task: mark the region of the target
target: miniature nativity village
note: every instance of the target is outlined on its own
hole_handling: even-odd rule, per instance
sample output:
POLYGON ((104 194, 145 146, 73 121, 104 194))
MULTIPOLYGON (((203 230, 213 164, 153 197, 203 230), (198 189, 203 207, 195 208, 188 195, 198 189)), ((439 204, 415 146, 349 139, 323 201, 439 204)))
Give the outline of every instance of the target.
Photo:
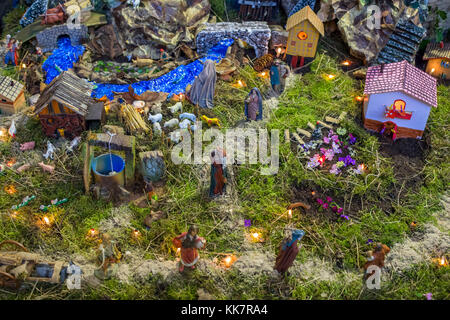
POLYGON ((9 0, 4 4, 0 50, 0 299, 169 299, 204 300, 243 299, 444 300, 449 298, 450 197, 449 193, 450 37, 449 1, 429 0, 269 0, 265 1, 215 0, 9 0))

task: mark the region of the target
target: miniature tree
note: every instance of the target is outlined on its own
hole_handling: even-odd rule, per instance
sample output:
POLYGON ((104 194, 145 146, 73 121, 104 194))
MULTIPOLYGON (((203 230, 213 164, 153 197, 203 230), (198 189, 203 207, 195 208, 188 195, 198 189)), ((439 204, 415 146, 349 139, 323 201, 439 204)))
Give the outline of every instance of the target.
POLYGON ((47 11, 48 7, 48 0, 35 0, 32 5, 28 8, 23 17, 21 18, 20 23, 21 26, 24 27, 34 22, 35 19, 42 15, 47 11))

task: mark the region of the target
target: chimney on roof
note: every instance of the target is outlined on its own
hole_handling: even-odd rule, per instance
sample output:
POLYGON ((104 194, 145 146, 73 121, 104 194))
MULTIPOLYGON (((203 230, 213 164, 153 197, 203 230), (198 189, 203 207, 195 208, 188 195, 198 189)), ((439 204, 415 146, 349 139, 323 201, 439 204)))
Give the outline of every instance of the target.
POLYGON ((10 81, 10 86, 13 87, 14 85, 14 81, 10 81))
POLYGON ((380 73, 382 74, 383 73, 385 64, 383 62, 380 66, 380 73))

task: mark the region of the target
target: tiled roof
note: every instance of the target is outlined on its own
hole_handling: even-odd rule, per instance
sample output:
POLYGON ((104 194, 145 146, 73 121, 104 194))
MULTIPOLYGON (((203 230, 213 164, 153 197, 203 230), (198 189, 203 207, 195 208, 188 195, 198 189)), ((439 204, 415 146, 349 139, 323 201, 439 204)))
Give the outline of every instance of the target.
POLYGON ((305 20, 308 20, 314 27, 323 37, 324 33, 324 28, 323 23, 320 19, 309 6, 305 7, 288 18, 286 28, 286 30, 289 30, 300 23, 305 20))
POLYGON ((444 43, 444 45, 442 49, 439 44, 440 43, 433 43, 429 42, 427 46, 425 53, 423 57, 424 60, 427 60, 435 58, 445 58, 450 59, 450 43, 444 43))
POLYGON ((367 72, 364 93, 370 95, 370 94, 400 91, 412 96, 417 99, 432 106, 437 107, 437 80, 423 71, 405 61, 369 67, 367 72), (381 72, 382 65, 383 67, 383 71, 381 72))
POLYGON ((23 84, 10 78, 6 76, 0 76, 0 95, 1 95, 10 100, 14 102, 23 90, 23 84))
POLYGON ((426 30, 413 24, 411 21, 401 21, 398 22, 394 31, 385 46, 379 53, 376 62, 377 64, 399 62, 406 60, 411 63, 415 56, 420 43, 426 34, 426 30))

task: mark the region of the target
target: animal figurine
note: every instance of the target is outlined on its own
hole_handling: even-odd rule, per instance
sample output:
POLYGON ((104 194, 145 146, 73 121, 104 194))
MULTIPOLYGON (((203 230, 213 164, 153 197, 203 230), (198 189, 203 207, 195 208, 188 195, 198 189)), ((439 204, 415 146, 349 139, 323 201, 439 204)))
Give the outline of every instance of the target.
POLYGON ((169 133, 169 138, 172 142, 177 143, 179 143, 181 140, 181 133, 178 131, 174 131, 169 133))
POLYGON ((190 113, 183 113, 179 115, 180 120, 187 119, 188 119, 193 122, 195 123, 196 121, 196 116, 194 114, 190 113))
POLYGON ((209 128, 210 127, 213 125, 217 125, 220 129, 221 127, 220 122, 218 118, 209 118, 205 115, 202 115, 201 119, 208 124, 209 128))
POLYGON ((154 123, 153 124, 153 131, 156 133, 154 134, 161 135, 162 130, 161 127, 160 123, 156 122, 154 123))
POLYGON ((38 164, 43 170, 45 172, 53 173, 55 168, 54 166, 44 164, 43 162, 39 162, 38 164))
POLYGON ((169 108, 172 114, 175 114, 177 112, 182 112, 182 104, 181 102, 177 102, 174 106, 170 107, 169 108))
POLYGON ((43 155, 46 160, 49 158, 53 160, 53 155, 56 150, 56 149, 53 144, 49 141, 47 143, 47 152, 44 154, 43 155))
POLYGON ((171 128, 175 127, 179 124, 179 120, 175 118, 174 118, 170 120, 165 122, 164 124, 164 128, 171 128))
POLYGON ((372 265, 375 265, 381 268, 384 266, 385 256, 390 252, 390 248, 384 244, 378 243, 372 253, 371 256, 365 264, 364 267, 365 273, 365 277, 367 278, 372 275, 375 271, 370 274, 367 273, 367 269, 372 265))
POLYGON ((71 142, 69 146, 67 147, 67 151, 69 152, 73 152, 73 150, 81 141, 81 137, 75 137, 71 142))
POLYGON ((15 120, 13 119, 12 121, 9 129, 8 132, 11 137, 15 137, 15 136, 17 132, 17 130, 15 124, 15 120))
POLYGON ((17 167, 17 172, 21 173, 29 169, 32 166, 29 164, 23 164, 23 165, 18 168, 17 167))
POLYGON ((179 123, 179 127, 182 129, 187 129, 191 124, 190 120, 189 119, 185 119, 179 123))
POLYGON ((162 119, 162 115, 163 114, 159 113, 154 115, 149 114, 148 119, 150 121, 153 123, 160 122, 162 119))
POLYGON ((25 151, 34 149, 35 146, 35 142, 33 141, 29 142, 26 142, 22 144, 20 144, 20 149, 21 151, 25 151))

